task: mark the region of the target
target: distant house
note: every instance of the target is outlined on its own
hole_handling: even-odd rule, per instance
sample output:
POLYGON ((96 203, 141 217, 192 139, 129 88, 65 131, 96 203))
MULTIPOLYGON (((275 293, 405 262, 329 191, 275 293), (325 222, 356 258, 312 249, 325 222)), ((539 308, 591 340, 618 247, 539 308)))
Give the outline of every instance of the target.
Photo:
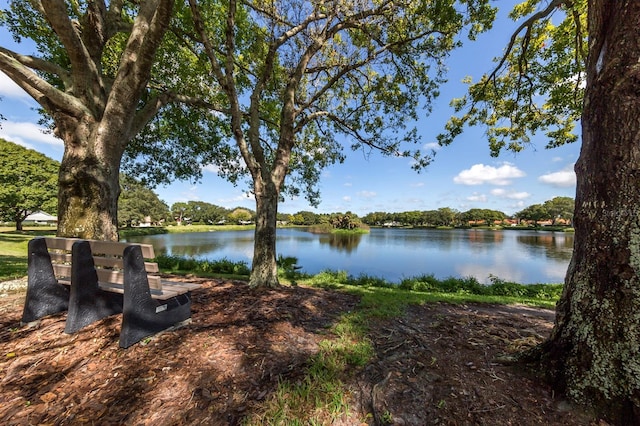
POLYGON ((25 218, 23 222, 31 223, 31 222, 37 225, 56 225, 58 221, 56 216, 51 215, 45 212, 39 211, 40 212, 35 212, 29 215, 25 218))

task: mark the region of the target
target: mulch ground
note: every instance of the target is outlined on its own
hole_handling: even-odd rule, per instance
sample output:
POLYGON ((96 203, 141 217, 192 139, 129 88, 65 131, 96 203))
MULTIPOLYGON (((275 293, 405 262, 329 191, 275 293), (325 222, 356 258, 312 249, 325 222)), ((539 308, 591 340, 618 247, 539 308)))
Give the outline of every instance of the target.
MULTIPOLYGON (((193 293, 192 323, 162 333, 125 350, 118 348, 119 316, 104 319, 71 336, 63 333, 65 314, 49 317, 32 326, 20 326, 23 294, 0 297, 0 425, 68 425, 85 424, 108 425, 241 425, 271 397, 280 380, 300 380, 310 357, 318 351, 321 340, 332 339, 331 326, 341 314, 358 308, 358 297, 335 291, 301 287, 255 292, 243 282, 198 279, 204 286, 193 293)), ((549 388, 524 369, 495 362, 500 355, 512 353, 544 340, 553 325, 553 311, 515 306, 430 304, 410 307, 402 317, 371 322, 369 335, 376 354, 368 365, 352 370, 344 380, 350 411, 332 424, 355 425, 393 424, 402 425, 605 425, 553 394, 549 388)))

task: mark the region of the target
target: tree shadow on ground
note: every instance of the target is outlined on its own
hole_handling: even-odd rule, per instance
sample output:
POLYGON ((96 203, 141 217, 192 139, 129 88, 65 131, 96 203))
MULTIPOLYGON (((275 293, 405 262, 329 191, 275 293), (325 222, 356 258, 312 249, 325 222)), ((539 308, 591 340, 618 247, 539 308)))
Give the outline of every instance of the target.
POLYGON ((13 278, 18 278, 26 276, 27 272, 27 263, 26 252, 24 257, 16 256, 4 255, 0 255, 0 276, 8 277, 13 278))
POLYGON ((4 424, 96 422, 102 424, 237 424, 258 408, 259 404, 276 390, 280 380, 300 377, 310 357, 317 353, 320 339, 331 338, 328 330, 340 314, 355 307, 358 298, 342 293, 297 287, 265 291, 253 291, 243 282, 202 280, 203 288, 193 292, 192 322, 185 326, 163 332, 125 350, 117 347, 121 316, 117 315, 99 321, 70 336, 63 333, 65 314, 43 319, 36 328, 19 328, 21 306, 6 313, 0 338, 0 381, 3 391, 0 395, 0 422, 4 424))

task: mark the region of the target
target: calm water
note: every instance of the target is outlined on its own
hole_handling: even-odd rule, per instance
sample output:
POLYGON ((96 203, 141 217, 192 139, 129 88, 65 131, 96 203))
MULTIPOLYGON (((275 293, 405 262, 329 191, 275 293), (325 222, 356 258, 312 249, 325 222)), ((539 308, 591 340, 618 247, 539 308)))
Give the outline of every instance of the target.
MULTIPOLYGON (((372 229, 370 234, 346 236, 312 234, 299 229, 278 229, 277 252, 285 256, 295 256, 304 272, 314 274, 326 269, 347 271, 356 276, 363 274, 381 277, 396 283, 403 278, 429 273, 439 278, 473 276, 486 284, 490 275, 521 283, 563 283, 573 246, 573 234, 532 231, 372 229)), ((251 264, 253 249, 253 231, 222 231, 199 233, 169 234, 141 237, 129 237, 129 241, 153 244, 157 253, 189 256, 201 259, 227 259, 251 264)))

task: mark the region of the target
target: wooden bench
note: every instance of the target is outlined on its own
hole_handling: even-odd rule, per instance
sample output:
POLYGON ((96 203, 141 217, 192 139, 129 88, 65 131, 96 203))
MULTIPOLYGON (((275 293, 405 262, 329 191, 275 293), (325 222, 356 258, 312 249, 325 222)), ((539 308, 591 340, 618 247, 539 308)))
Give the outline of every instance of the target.
POLYGON ((197 289, 201 285, 165 280, 158 275, 158 265, 145 259, 152 259, 156 256, 151 245, 51 237, 34 239, 29 242, 28 267, 28 286, 22 322, 27 323, 42 317, 67 310, 65 333, 73 333, 98 320, 117 313, 123 313, 120 337, 120 346, 126 348, 146 337, 186 320, 191 316, 191 290, 197 289))

